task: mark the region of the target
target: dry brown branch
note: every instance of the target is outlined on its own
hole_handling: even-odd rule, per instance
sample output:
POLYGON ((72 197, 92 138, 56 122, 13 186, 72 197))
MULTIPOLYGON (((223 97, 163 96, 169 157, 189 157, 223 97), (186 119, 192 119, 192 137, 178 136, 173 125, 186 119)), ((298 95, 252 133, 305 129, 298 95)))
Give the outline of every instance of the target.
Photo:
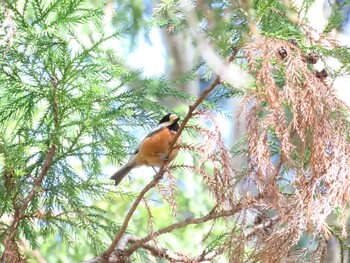
POLYGON ((201 157, 199 162, 198 167, 202 172, 206 170, 205 165, 211 164, 214 168, 212 176, 206 176, 205 181, 211 192, 215 198, 217 205, 223 208, 229 204, 232 206, 236 203, 235 196, 235 172, 231 164, 231 157, 222 137, 219 125, 213 115, 205 111, 200 112, 211 125, 214 132, 208 134, 204 131, 201 133, 206 136, 204 152, 201 157), (213 150, 209 148, 214 148, 213 150))

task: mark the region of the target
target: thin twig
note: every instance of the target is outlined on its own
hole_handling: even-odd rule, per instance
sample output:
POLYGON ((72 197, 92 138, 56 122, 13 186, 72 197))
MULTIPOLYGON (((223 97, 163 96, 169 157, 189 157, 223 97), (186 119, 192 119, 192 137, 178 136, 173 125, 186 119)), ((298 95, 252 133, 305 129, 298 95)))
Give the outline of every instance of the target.
MULTIPOLYGON (((170 145, 171 150, 168 152, 170 153, 177 139, 179 138, 187 123, 192 116, 194 111, 203 101, 208 94, 219 84, 221 84, 221 81, 220 76, 217 76, 213 83, 206 89, 202 92, 202 93, 197 99, 195 103, 191 106, 189 106, 189 108, 188 112, 183 120, 181 125, 177 133, 173 139, 170 145)), ((241 47, 236 47, 228 60, 229 63, 233 61, 235 58, 240 48, 241 47)))
POLYGON ((29 193, 23 201, 20 208, 21 211, 24 211, 27 207, 29 203, 33 198, 38 191, 41 184, 50 167, 51 167, 52 161, 56 151, 56 146, 53 144, 52 144, 49 151, 44 164, 38 177, 35 179, 32 190, 29 193))

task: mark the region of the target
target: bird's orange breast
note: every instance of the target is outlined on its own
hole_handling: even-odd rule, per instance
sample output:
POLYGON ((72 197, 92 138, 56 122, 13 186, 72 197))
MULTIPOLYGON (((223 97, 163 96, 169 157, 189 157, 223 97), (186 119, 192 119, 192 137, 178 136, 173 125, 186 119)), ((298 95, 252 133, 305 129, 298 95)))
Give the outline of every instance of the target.
POLYGON ((170 154, 167 160, 165 160, 165 156, 169 150, 170 144, 176 133, 172 131, 167 128, 163 128, 163 129, 156 133, 151 136, 144 139, 139 146, 138 151, 137 157, 135 161, 136 165, 160 166, 165 163, 169 163, 175 158, 179 151, 178 145, 179 143, 179 139, 174 146, 174 148, 170 154))

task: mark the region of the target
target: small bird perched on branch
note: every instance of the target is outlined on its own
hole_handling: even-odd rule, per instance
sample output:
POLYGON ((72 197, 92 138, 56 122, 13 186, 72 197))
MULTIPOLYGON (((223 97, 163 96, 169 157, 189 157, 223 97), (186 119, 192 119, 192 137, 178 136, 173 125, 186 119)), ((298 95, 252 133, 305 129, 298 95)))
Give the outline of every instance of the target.
POLYGON ((170 143, 173 139, 177 132, 179 128, 178 122, 180 118, 176 114, 170 113, 163 117, 160 121, 158 126, 149 133, 141 142, 134 153, 130 158, 128 162, 117 171, 111 178, 111 179, 115 180, 115 185, 118 185, 121 181, 133 168, 138 167, 143 165, 150 166, 155 166, 159 167, 165 164, 169 164, 177 155, 179 151, 178 145, 179 145, 182 139, 178 138, 171 152, 168 157, 166 156, 170 149, 170 143))

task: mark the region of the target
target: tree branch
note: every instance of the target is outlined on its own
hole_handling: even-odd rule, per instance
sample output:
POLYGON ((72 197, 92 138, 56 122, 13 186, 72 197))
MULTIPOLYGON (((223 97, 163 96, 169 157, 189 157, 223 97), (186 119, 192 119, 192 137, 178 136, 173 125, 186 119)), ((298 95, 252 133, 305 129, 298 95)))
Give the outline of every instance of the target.
POLYGON ((23 211, 26 209, 29 203, 33 198, 38 191, 44 178, 47 173, 47 172, 51 166, 56 150, 56 146, 53 144, 52 144, 49 151, 44 164, 39 175, 34 181, 33 187, 32 189, 23 201, 20 207, 20 210, 23 211))
POLYGON ((33 255, 37 263, 48 263, 46 259, 43 256, 38 249, 32 250, 27 245, 25 240, 21 239, 19 242, 21 249, 25 252, 29 253, 33 255))
MULTIPOLYGON (((187 123, 192 116, 194 111, 203 101, 208 94, 219 84, 221 84, 221 80, 219 75, 218 75, 212 84, 206 89, 200 95, 192 106, 189 106, 189 108, 188 112, 183 120, 181 125, 178 131, 170 145, 171 145, 171 149, 173 147, 177 139, 179 138, 187 123)), ((229 63, 233 61, 235 58, 240 48, 241 47, 236 47, 228 60, 229 63)), ((168 152, 170 153, 172 149, 168 152)))
POLYGON ((200 224, 216 218, 232 216, 233 215, 242 209, 243 205, 239 204, 230 210, 214 213, 210 213, 205 216, 198 218, 192 218, 176 223, 175 223, 164 228, 158 230, 141 239, 135 243, 135 244, 125 251, 126 255, 130 255, 134 252, 144 244, 158 236, 173 231, 173 230, 183 228, 189 225, 198 224, 200 224))
POLYGON ((110 256, 114 249, 117 244, 124 233, 133 214, 144 196, 149 190, 153 188, 160 179, 161 177, 160 175, 162 174, 164 170, 164 166, 163 166, 152 181, 147 185, 142 190, 135 200, 127 214, 121 227, 117 233, 111 244, 108 248, 102 255, 103 258, 106 259, 110 256))
MULTIPOLYGON (((141 246, 138 248, 142 248, 148 251, 154 256, 158 258, 162 258, 166 259, 171 262, 197 263, 207 261, 212 261, 216 257, 224 253, 227 249, 227 244, 224 244, 217 248, 217 249, 205 252, 204 250, 200 255, 193 257, 189 257, 179 252, 173 252, 165 248, 157 246, 152 245, 147 242, 145 243, 142 242, 141 246)), ((144 240, 132 234, 126 234, 121 238, 114 251, 113 255, 112 262, 121 262, 121 257, 125 260, 128 256, 128 250, 124 250, 128 243, 133 244, 131 248, 135 245, 140 244, 139 242, 144 240)), ((272 226, 277 219, 278 221, 278 216, 276 216, 263 222, 260 224, 253 227, 246 232, 239 236, 233 239, 230 243, 238 242, 240 240, 251 237, 259 231, 272 226)), ((103 263, 107 261, 100 256, 83 262, 84 263, 103 263)), ((228 211, 229 212, 234 212, 231 210, 227 211, 220 212, 215 215, 222 214, 226 215, 228 211)), ((191 220, 202 220, 209 215, 201 218, 193 219, 191 220)), ((177 224, 182 224, 184 221, 177 224)))
MULTIPOLYGON (((177 252, 173 252, 165 248, 154 246, 150 244, 146 243, 142 245, 142 248, 147 250, 154 256, 160 258, 164 258, 170 261, 171 262, 189 262, 190 258, 187 256, 177 252)), ((131 236, 128 239, 128 243, 135 244, 141 239, 133 235, 129 235, 131 236)))

